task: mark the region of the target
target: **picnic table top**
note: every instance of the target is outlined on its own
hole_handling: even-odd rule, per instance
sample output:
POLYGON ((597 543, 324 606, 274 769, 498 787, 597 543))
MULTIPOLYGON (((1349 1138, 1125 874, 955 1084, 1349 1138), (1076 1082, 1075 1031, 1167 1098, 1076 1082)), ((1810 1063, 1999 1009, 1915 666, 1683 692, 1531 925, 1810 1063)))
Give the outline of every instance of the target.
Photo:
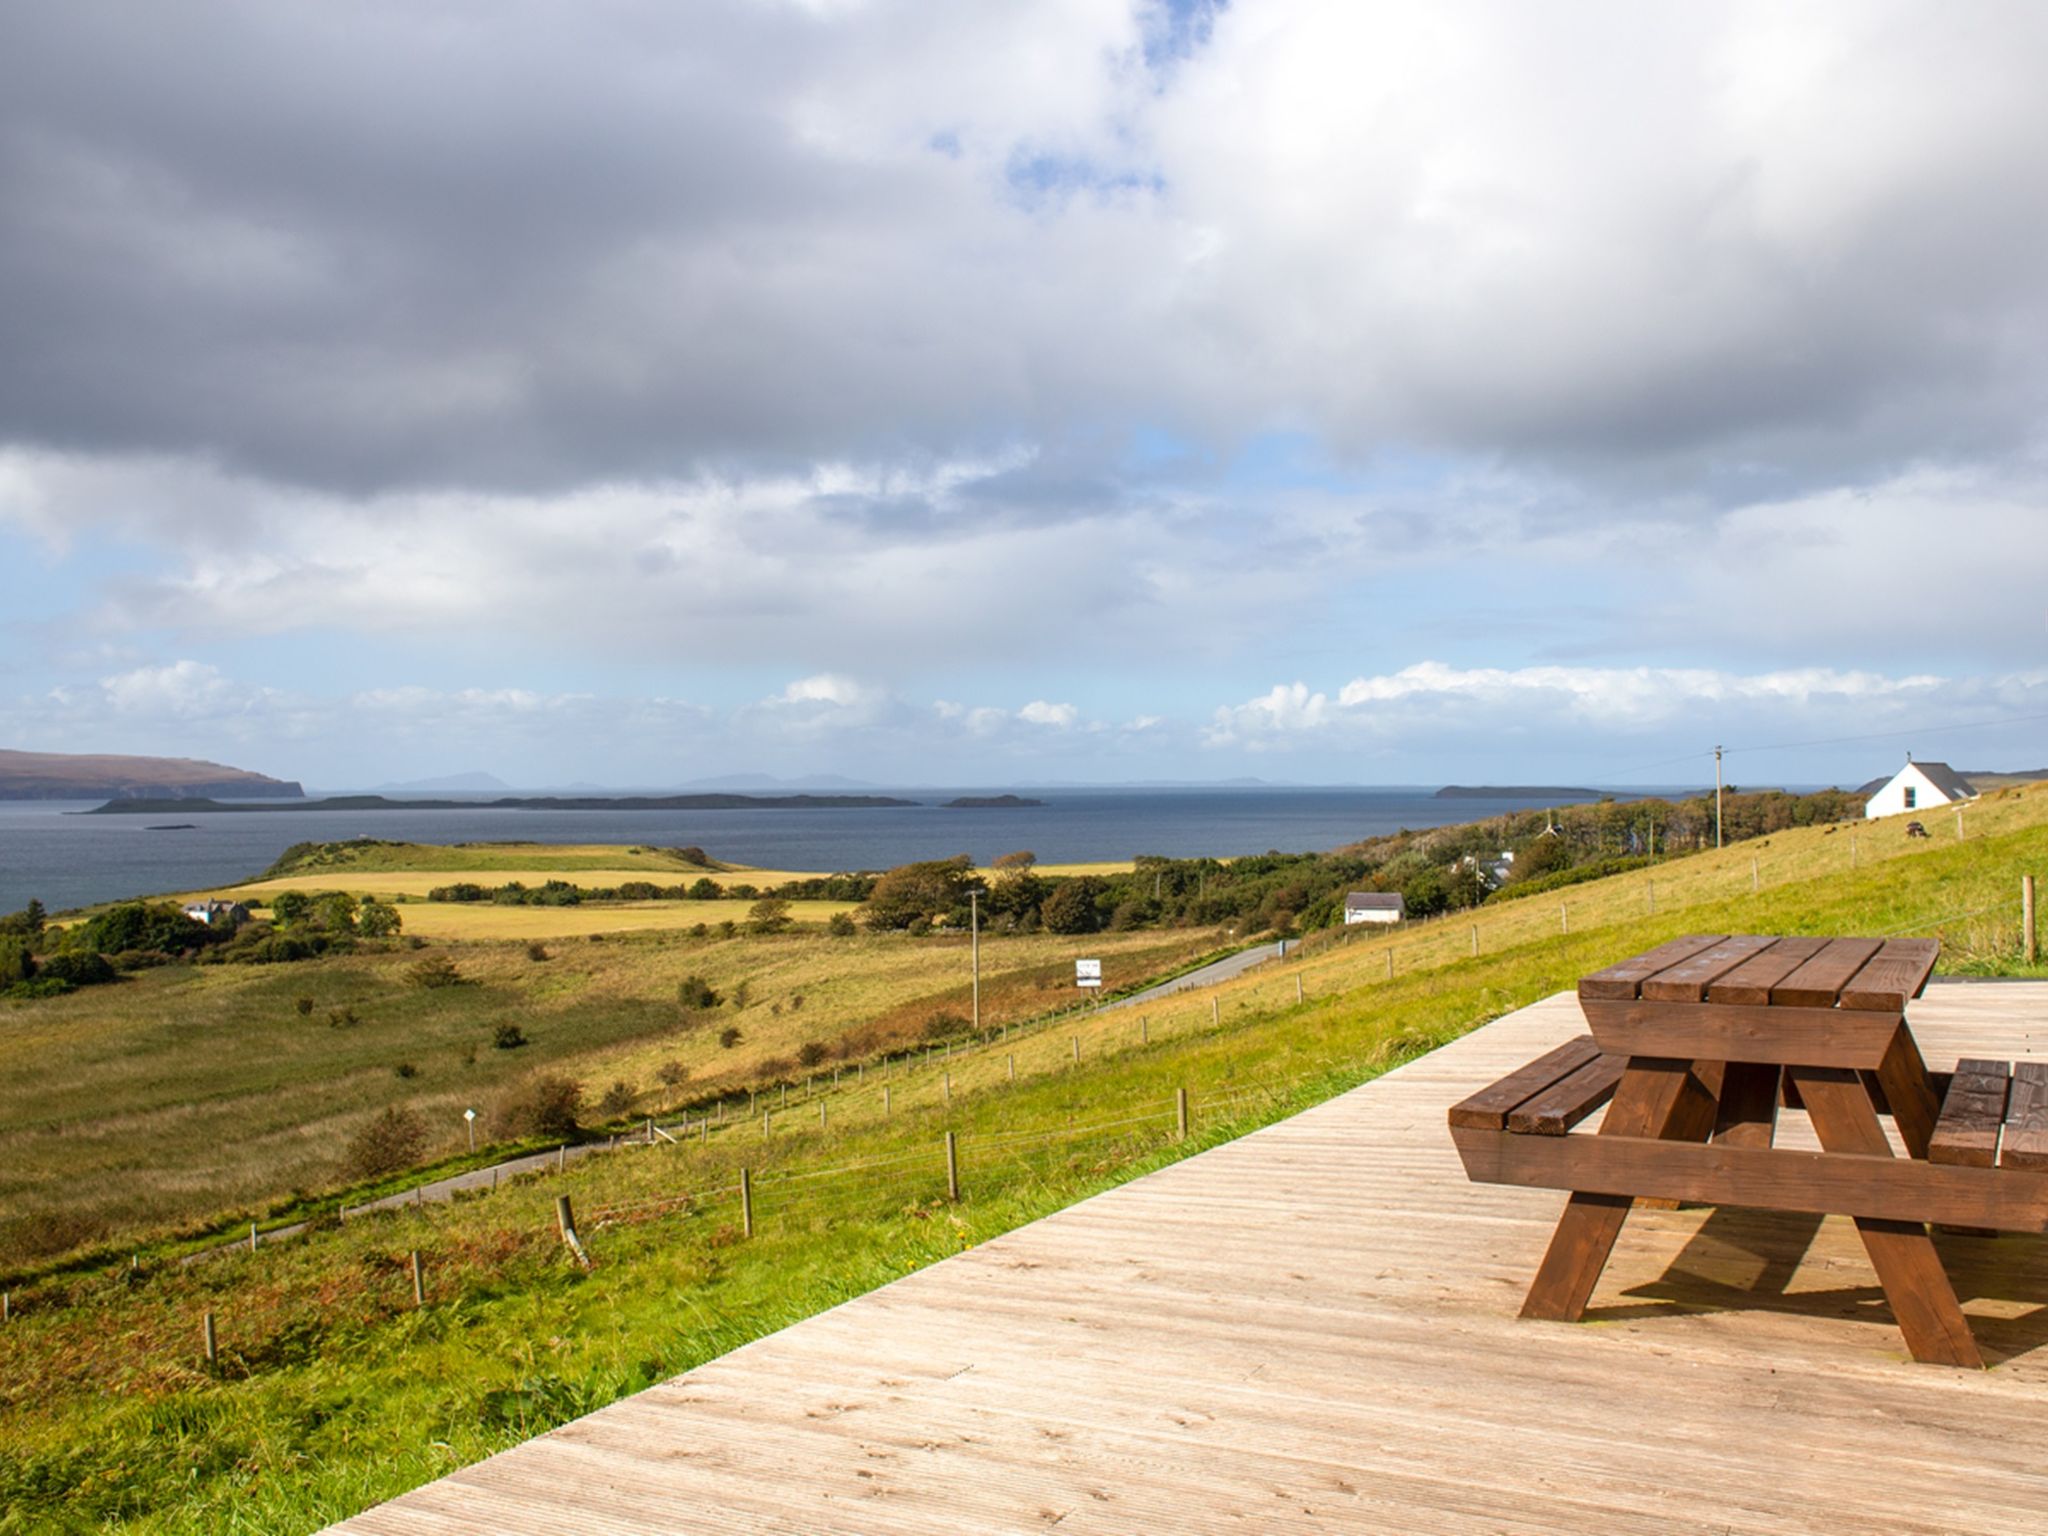
POLYGON ((1580 999, 1680 1003, 1709 1003, 1756 1007, 1797 1007, 1897 1013, 1922 992, 1938 958, 1938 940, 1911 938, 1831 938, 1800 936, 1700 934, 1680 937, 1582 978, 1577 989, 1580 999))

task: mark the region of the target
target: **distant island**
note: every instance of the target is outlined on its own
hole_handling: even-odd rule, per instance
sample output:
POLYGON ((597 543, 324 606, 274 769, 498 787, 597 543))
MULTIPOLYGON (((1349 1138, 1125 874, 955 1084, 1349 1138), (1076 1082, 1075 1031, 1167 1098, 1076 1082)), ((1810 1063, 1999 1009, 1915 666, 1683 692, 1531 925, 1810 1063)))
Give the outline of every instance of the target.
POLYGON ((1581 801, 1607 798, 1613 792, 1582 787, 1513 785, 1505 786, 1472 786, 1452 785, 1439 788, 1433 797, 1440 799, 1544 799, 1581 801))
POLYGON ((160 804, 211 797, 300 799, 304 796, 301 784, 203 760, 120 755, 47 753, 0 749, 0 800, 126 798, 147 799, 160 804))
POLYGON ((641 797, 503 797, 487 800, 465 799, 394 799, 375 794, 335 796, 289 804, 237 803, 197 798, 116 798, 82 814, 99 815, 159 814, 166 812, 245 813, 273 811, 405 811, 428 810, 659 811, 686 810, 873 808, 916 806, 919 802, 883 796, 817 795, 758 796, 714 793, 641 797))
POLYGON ((941 808, 1020 808, 1043 807, 1044 801, 1033 798, 1020 797, 1014 794, 1007 793, 994 796, 962 796, 946 802, 941 808))

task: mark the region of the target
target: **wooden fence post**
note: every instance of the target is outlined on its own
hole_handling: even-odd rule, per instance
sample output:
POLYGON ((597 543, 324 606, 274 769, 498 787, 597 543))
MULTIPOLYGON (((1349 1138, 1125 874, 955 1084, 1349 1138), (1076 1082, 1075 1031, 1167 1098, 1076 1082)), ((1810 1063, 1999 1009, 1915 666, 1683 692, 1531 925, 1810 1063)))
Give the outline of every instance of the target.
POLYGON ((1479 929, 1477 924, 1472 924, 1471 929, 1471 954, 1476 957, 1479 953, 1479 929))
POLYGON ((1391 945, 1386 952, 1386 980, 1392 981, 1394 974, 1394 957, 1391 945))
POLYGON ((1212 994, 1212 1025, 1220 1025, 1220 999, 1212 994))
POLYGON ((1304 1002, 1303 982, 1301 974, 1297 972, 1294 978, 1297 1004, 1304 1002))
POLYGON ((1149 1045, 1149 1029, 1148 1020, 1142 1015, 1139 1020, 1141 1041, 1141 1045, 1149 1045))
POLYGON ((959 1187, 956 1134, 950 1130, 945 1133, 944 1140, 947 1186, 947 1198, 949 1202, 957 1202, 959 1198, 959 1187))
POLYGON ((2030 874, 2022 876, 2022 921, 2024 962, 2029 965, 2036 963, 2037 953, 2036 902, 2035 877, 2030 874))
POLYGON ((946 1070, 943 1074, 943 1096, 945 1101, 950 1103, 952 1096, 952 1084, 950 1070, 946 1070))
POLYGON ((410 1261, 413 1292, 416 1309, 424 1307, 424 1291, 422 1265, 419 1250, 411 1250, 410 1261))
POLYGON ((210 1310, 203 1313, 202 1326, 203 1344, 205 1360, 210 1368, 218 1365, 218 1351, 215 1314, 210 1310))
POLYGON ((885 1116, 889 1115, 892 1109, 891 1102, 891 1089, 885 1084, 883 1091, 883 1105, 885 1116))
POLYGON ((11 1322, 11 1292, 0 1292, 0 1322, 11 1322))
POLYGON ((558 1173, 565 1171, 566 1167, 566 1144, 558 1145, 557 1166, 558 1173))
POLYGON ((1008 1079, 1013 1084, 1016 1080, 1015 1056, 1013 1052, 1008 1055, 1008 1079))
POLYGON ((1175 1097, 1177 1128, 1177 1139, 1185 1141, 1189 1131, 1189 1101, 1187 1089, 1183 1086, 1176 1088, 1175 1097))
POLYGON ((818 1105, 819 1115, 819 1125, 821 1132, 827 1130, 827 1101, 821 1098, 818 1105))
POLYGON ((258 1243, 258 1231, 257 1222, 251 1221, 249 1232, 249 1249, 252 1254, 257 1251, 258 1243))
POLYGON ((772 1134, 772 1111, 764 1110, 762 1114, 762 1132, 764 1139, 769 1138, 772 1134))
POLYGON ((1561 933, 1569 935, 1568 904, 1560 902, 1561 933))
POLYGON ((742 1166, 740 1170, 740 1196, 743 1237, 750 1238, 754 1235, 754 1222, 750 1170, 742 1166))

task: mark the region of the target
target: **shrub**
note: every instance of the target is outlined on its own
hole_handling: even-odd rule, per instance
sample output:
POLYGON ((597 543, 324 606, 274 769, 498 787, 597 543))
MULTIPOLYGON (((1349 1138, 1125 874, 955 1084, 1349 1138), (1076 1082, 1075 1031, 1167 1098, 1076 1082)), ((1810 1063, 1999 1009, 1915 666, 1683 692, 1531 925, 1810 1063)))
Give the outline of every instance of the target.
POLYGON ((78 927, 78 939, 84 948, 107 955, 127 950, 153 950, 171 953, 192 952, 222 940, 223 934, 185 916, 176 905, 135 901, 113 905, 78 927))
POLYGON ((737 932, 737 923, 731 919, 720 920, 719 929, 721 937, 729 939, 735 936, 737 932))
POLYGON ((787 1056, 772 1056, 762 1060, 755 1069, 758 1079, 765 1083, 780 1083, 792 1081, 796 1068, 795 1063, 787 1056))
POLYGON ((495 1048, 502 1050, 518 1049, 529 1043, 519 1024, 508 1022, 497 1024, 494 1031, 493 1042, 495 1048))
POLYGON ((704 1010, 717 1007, 722 1000, 721 996, 703 976, 692 973, 678 985, 678 1001, 685 1009, 704 1010))
POLYGON ((423 959, 412 966, 407 973, 412 984, 421 988, 434 989, 457 985, 464 981, 460 971, 448 956, 436 954, 423 959))
POLYGON ((572 1140, 580 1131, 578 1117, 582 1107, 581 1088, 572 1080, 553 1073, 536 1078, 499 1106, 496 1118, 501 1129, 507 1134, 520 1138, 537 1137, 553 1140, 572 1140))
POLYGON ((962 1015, 949 1011, 940 1011, 928 1017, 923 1028, 923 1035, 926 1040, 937 1041, 968 1031, 971 1027, 970 1021, 962 1015))
POLYGON ((418 1077, 418 1070, 416 1065, 410 1062, 400 1062, 394 1068, 394 1073, 398 1078, 408 1080, 418 1077))
POLYGON ((827 932, 836 937, 844 937, 853 936, 858 930, 854 919, 850 913, 842 911, 832 914, 827 923, 827 932))
POLYGON ((755 901, 749 909, 749 925, 754 933, 763 935, 779 933, 791 926, 790 902, 779 897, 769 896, 755 901))
POLYGON ((549 952, 543 943, 537 940, 528 943, 525 951, 529 960, 536 962, 546 962, 550 957, 549 952))
POLYGON ((117 975, 113 965, 103 954, 87 951, 62 951, 41 958, 34 973, 42 979, 60 981, 75 987, 103 984, 114 981, 117 975))
POLYGON ((362 902, 356 918, 357 931, 367 937, 394 937, 401 931, 402 919, 394 905, 373 899, 362 902))
POLYGON ((829 1053, 827 1045, 820 1040, 810 1040, 803 1043, 798 1052, 798 1062, 806 1068, 816 1067, 826 1060, 829 1053))
POLYGON ((331 1011, 328 1016, 329 1026, 333 1028, 346 1028, 355 1026, 359 1021, 352 1007, 343 1007, 342 1009, 331 1011))
POLYGON ((657 1078, 665 1086, 671 1088, 678 1087, 690 1077, 689 1069, 679 1061, 671 1059, 660 1064, 657 1070, 657 1078))
POLYGON ((791 996, 788 1006, 792 1012, 799 1011, 803 1008, 805 1000, 804 994, 798 993, 791 996))
POLYGON ((1088 934, 1097 931, 1101 921, 1095 902, 1103 883, 1093 877, 1085 876, 1059 881, 1040 904, 1041 919, 1045 928, 1052 933, 1068 935, 1088 934))
POLYGON ((627 1114, 633 1107, 637 1094, 630 1084, 622 1080, 616 1080, 606 1090, 598 1105, 601 1116, 606 1119, 617 1119, 627 1114))
POLYGON ((36 974, 36 965, 24 939, 12 936, 0 937, 0 987, 10 986, 30 980, 36 974))
POLYGON ((346 1176, 355 1179, 375 1178, 407 1168, 417 1162, 427 1140, 426 1126, 416 1113, 400 1105, 385 1109, 364 1125, 350 1141, 344 1157, 343 1165, 346 1176))
POLYGON ((314 999, 308 996, 299 996, 295 1002, 296 1011, 302 1016, 310 1016, 315 1007, 314 999))
POLYGON ((735 1026, 728 1026, 720 1030, 718 1040, 721 1047, 730 1049, 742 1043, 744 1038, 742 1032, 735 1026))

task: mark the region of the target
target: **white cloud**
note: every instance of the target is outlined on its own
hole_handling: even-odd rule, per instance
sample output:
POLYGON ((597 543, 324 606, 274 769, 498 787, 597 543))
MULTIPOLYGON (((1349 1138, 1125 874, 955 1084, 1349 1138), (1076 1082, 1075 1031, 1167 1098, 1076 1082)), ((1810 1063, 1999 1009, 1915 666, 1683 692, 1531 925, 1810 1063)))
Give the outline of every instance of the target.
POLYGON ((1072 728, 1078 718, 1078 712, 1075 706, 1069 703, 1052 703, 1042 700, 1032 700, 1017 711, 1018 719, 1034 725, 1060 729, 1072 728))

